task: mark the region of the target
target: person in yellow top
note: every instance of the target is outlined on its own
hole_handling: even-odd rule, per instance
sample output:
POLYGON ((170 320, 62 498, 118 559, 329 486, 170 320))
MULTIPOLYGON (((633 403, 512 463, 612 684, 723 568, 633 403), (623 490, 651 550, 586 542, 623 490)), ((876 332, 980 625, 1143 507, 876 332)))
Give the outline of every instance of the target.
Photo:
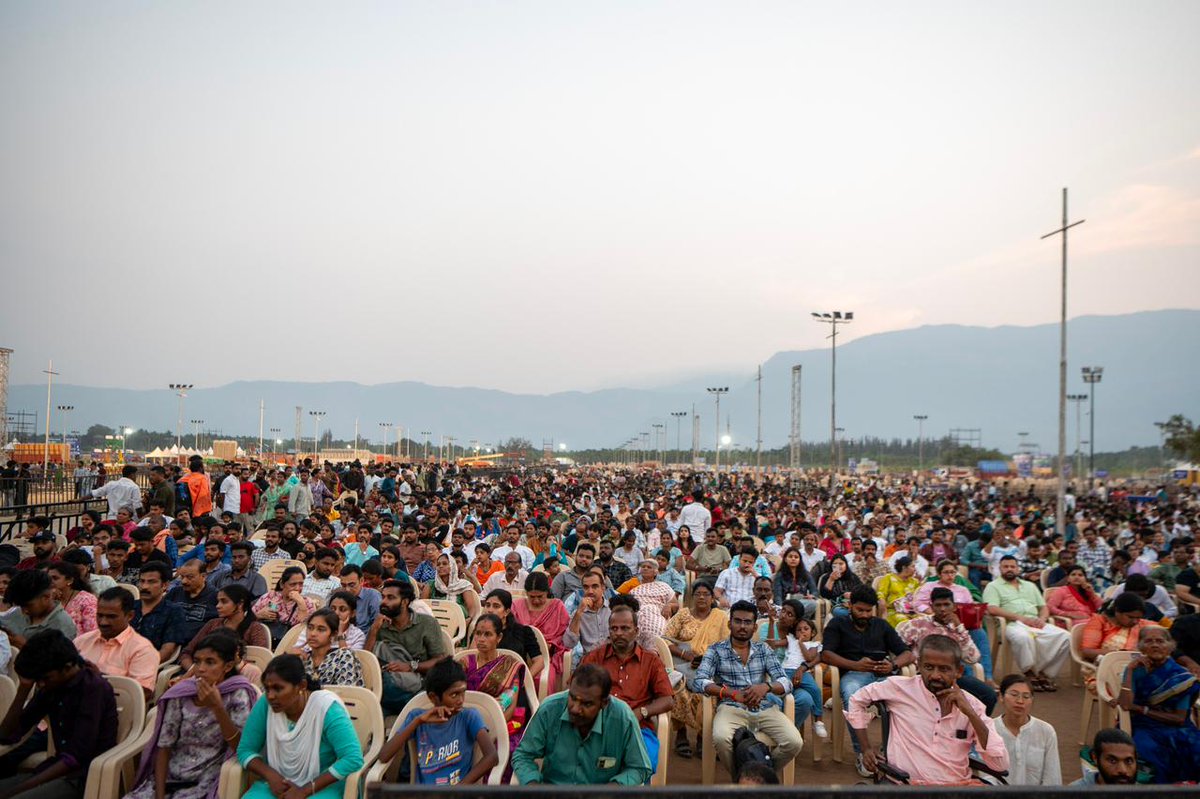
POLYGON ((895 573, 886 575, 880 580, 876 589, 879 596, 879 615, 885 618, 893 627, 913 617, 910 606, 911 598, 922 583, 916 575, 916 568, 912 558, 903 555, 894 563, 895 573))

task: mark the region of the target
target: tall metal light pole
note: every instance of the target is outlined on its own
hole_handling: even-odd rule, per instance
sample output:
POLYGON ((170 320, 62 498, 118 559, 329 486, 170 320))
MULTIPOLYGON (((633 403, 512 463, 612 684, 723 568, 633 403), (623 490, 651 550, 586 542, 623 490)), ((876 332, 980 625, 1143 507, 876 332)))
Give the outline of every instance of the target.
POLYGON ((310 409, 309 414, 313 419, 314 424, 313 451, 314 462, 319 461, 317 456, 318 450, 318 441, 320 420, 326 415, 326 412, 320 411, 311 411, 310 409))
POLYGON ((720 399, 722 395, 729 392, 729 388, 727 387, 709 387, 706 389, 709 394, 714 396, 716 403, 714 448, 715 446, 715 470, 719 480, 720 462, 720 399))
POLYGON ((1103 367, 1098 366, 1082 367, 1081 371, 1084 383, 1089 385, 1090 398, 1089 421, 1090 426, 1089 439, 1089 482, 1095 479, 1094 449, 1095 451, 1095 385, 1101 382, 1103 373, 1103 367))
POLYGON ((49 442, 51 418, 51 402, 52 382, 53 376, 60 374, 53 370, 52 361, 49 361, 47 370, 42 371, 48 375, 46 402, 46 410, 44 440, 43 477, 48 474, 49 458, 49 442))
POLYGON ((1076 411, 1076 435, 1075 458, 1075 472, 1078 478, 1082 478, 1083 474, 1082 468, 1081 439, 1081 411, 1082 403, 1088 400, 1088 395, 1084 394, 1069 394, 1067 397, 1068 401, 1075 403, 1076 411))
POLYGON ((169 388, 175 392, 178 398, 177 424, 176 427, 176 448, 178 451, 181 447, 181 433, 184 402, 187 396, 187 392, 193 388, 195 384, 175 383, 170 383, 169 388))
POLYGON ((62 442, 65 446, 67 440, 69 413, 75 409, 75 406, 71 405, 57 405, 56 408, 63 416, 63 429, 62 442))
POLYGON ((830 324, 831 332, 828 337, 831 341, 831 406, 830 435, 830 451, 832 470, 836 474, 838 461, 837 452, 836 397, 836 351, 837 329, 839 324, 848 324, 853 321, 854 313, 850 312, 834 311, 830 312, 811 312, 814 320, 821 323, 830 324))
POLYGON ((423 431, 421 433, 424 437, 424 459, 426 462, 428 461, 429 445, 430 442, 429 437, 431 435, 431 431, 423 431))
POLYGON ((652 426, 655 430, 655 444, 658 451, 658 457, 661 465, 665 459, 663 454, 662 437, 661 439, 664 429, 664 424, 660 423, 652 423, 652 426))
POLYGON ((192 424, 194 431, 194 449, 199 450, 199 436, 200 426, 204 424, 206 420, 200 419, 191 419, 190 422, 192 424))
POLYGON ((913 419, 918 421, 918 435, 919 457, 919 471, 923 473, 924 469, 923 462, 923 422, 928 419, 928 415, 913 415, 913 419))
POLYGON ((281 428, 273 427, 268 429, 270 431, 273 443, 272 453, 273 459, 277 456, 277 447, 281 442, 281 438, 278 437, 281 432, 281 428))
POLYGON ((834 465, 834 470, 836 471, 840 468, 840 464, 843 458, 842 442, 837 435, 845 432, 845 428, 841 427, 837 427, 834 431, 838 446, 837 451, 837 456, 834 465))
POLYGON ((670 414, 676 420, 677 432, 677 440, 676 453, 678 458, 682 459, 681 440, 681 420, 688 415, 688 411, 669 412, 670 414))
POLYGON ((762 367, 760 363, 757 370, 757 421, 756 444, 756 471, 761 480, 762 429, 762 367))
POLYGON ((1060 228, 1042 236, 1043 240, 1049 237, 1062 234, 1061 261, 1061 291, 1060 338, 1058 431, 1058 449, 1057 468, 1058 472, 1055 521, 1056 532, 1061 532, 1065 529, 1066 459, 1066 414, 1067 392, 1067 272, 1068 230, 1084 222, 1083 220, 1068 224, 1068 190, 1064 187, 1062 191, 1062 222, 1060 228))
POLYGON ((699 427, 699 417, 696 413, 695 404, 693 402, 691 411, 692 433, 692 454, 691 467, 694 468, 697 462, 700 432, 699 427))
POLYGON ((384 456, 386 457, 388 444, 387 445, 388 432, 390 428, 394 427, 393 423, 378 422, 378 424, 383 432, 383 445, 382 447, 384 456))

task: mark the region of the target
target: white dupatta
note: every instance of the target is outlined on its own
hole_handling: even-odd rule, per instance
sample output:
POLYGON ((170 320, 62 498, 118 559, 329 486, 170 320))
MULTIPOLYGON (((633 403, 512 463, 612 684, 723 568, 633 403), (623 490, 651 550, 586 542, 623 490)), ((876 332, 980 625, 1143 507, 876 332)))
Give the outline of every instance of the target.
POLYGON ((321 772, 319 751, 327 712, 334 703, 341 703, 340 697, 330 691, 318 690, 310 694, 300 718, 289 728, 290 723, 285 713, 269 711, 268 715, 266 736, 268 764, 294 785, 303 786, 317 778, 321 772))

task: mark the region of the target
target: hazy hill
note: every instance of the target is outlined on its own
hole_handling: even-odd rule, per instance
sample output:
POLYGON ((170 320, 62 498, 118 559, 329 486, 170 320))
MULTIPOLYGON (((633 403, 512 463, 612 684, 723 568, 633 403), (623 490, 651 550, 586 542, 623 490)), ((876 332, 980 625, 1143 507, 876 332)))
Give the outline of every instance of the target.
MULTIPOLYGON (((473 438, 488 442, 518 434, 538 444, 549 437, 579 448, 617 445, 656 422, 667 424, 666 447, 674 448, 675 424, 669 412, 698 408, 703 446, 711 447, 714 433, 713 402, 702 390, 703 385, 731 385, 720 407, 736 443, 752 446, 755 435, 755 388, 752 364, 741 383, 725 376, 691 376, 665 388, 522 395, 479 388, 444 388, 411 381, 369 386, 345 382, 310 383, 241 381, 218 387, 194 389, 188 398, 184 419, 203 418, 208 430, 247 434, 257 432, 259 399, 266 401, 266 427, 281 427, 285 438, 293 436, 296 404, 301 406, 304 437, 314 432, 308 410, 325 410, 324 424, 340 437, 352 435, 356 416, 363 435, 379 442, 381 421, 403 424, 415 440, 423 430, 453 435, 462 443, 473 438)), ((1047 451, 1056 448, 1058 325, 983 327, 937 325, 867 336, 838 347, 838 424, 848 436, 916 437, 915 413, 928 414, 926 436, 944 435, 951 427, 982 428, 983 444, 1012 451, 1022 430, 1047 451)), ((1116 316, 1076 318, 1069 325, 1069 391, 1084 393, 1080 366, 1103 365, 1105 378, 1097 388, 1097 450, 1110 450, 1159 442, 1155 423, 1179 411, 1200 418, 1200 310, 1169 310, 1116 316)), ((784 445, 788 437, 791 366, 803 366, 802 436, 809 441, 827 440, 829 432, 829 349, 777 353, 763 365, 763 435, 765 447, 784 445)), ((169 390, 126 390, 67 385, 55 386, 54 402, 75 405, 71 428, 81 429, 93 423, 174 430, 177 402, 169 390)), ((44 385, 11 385, 8 409, 40 412, 44 405, 44 385)), ((1075 414, 1069 412, 1069 449, 1074 447, 1075 414)), ((684 447, 690 447, 690 424, 682 424, 684 447)), ((1087 438, 1086 405, 1082 424, 1087 438)))

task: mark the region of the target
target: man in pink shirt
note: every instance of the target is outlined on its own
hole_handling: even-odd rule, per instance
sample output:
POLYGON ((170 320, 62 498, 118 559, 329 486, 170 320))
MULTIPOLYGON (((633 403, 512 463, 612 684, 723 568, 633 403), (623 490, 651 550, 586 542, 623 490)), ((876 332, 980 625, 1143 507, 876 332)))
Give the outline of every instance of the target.
POLYGON ((102 592, 97 601, 96 612, 97 629, 78 636, 74 642, 81 656, 94 665, 105 675, 127 677, 136 681, 142 686, 147 698, 152 697, 155 689, 160 658, 157 650, 150 641, 136 632, 130 624, 133 618, 134 602, 132 594, 123 588, 115 587, 102 592))
POLYGON ((869 707, 876 702, 885 703, 889 720, 889 738, 884 758, 889 765, 907 772, 913 784, 940 785, 959 785, 972 783, 969 759, 973 747, 988 768, 1005 772, 1009 765, 1007 749, 980 701, 962 691, 955 682, 963 674, 961 649, 953 639, 940 635, 931 635, 923 639, 918 659, 918 677, 894 677, 864 686, 850 697, 847 720, 860 744, 866 769, 877 771, 879 757, 869 742, 869 707))

